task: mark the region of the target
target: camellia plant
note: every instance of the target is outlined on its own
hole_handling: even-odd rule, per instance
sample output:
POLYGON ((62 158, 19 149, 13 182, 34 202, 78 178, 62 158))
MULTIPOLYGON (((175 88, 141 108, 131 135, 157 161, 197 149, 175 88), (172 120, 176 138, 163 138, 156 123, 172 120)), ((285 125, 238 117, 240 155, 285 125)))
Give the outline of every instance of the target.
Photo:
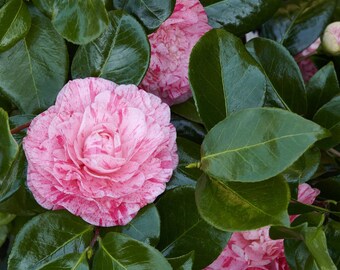
POLYGON ((340 1, 335 0, 46 0, 0 0, 0 270, 100 269, 249 270, 335 270, 340 268, 340 25, 340 1))

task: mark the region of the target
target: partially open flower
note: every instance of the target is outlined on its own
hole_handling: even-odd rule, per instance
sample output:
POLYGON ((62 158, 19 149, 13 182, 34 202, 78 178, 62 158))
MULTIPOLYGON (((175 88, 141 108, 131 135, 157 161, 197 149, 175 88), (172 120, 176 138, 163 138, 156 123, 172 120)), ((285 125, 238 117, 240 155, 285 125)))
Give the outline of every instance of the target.
POLYGON ((151 47, 151 57, 149 70, 140 86, 147 91, 159 96, 162 100, 170 105, 182 102, 192 96, 188 79, 188 73, 189 57, 193 47, 202 35, 211 29, 208 23, 208 19, 203 7, 198 0, 177 0, 173 14, 165 21, 155 33, 149 35, 149 39, 151 47))
POLYGON ((333 22, 327 26, 322 37, 322 42, 323 50, 330 54, 335 55, 339 55, 340 53, 340 22, 333 22))
MULTIPOLYGON (((204 270, 282 270, 289 270, 288 264, 284 255, 284 251, 283 240, 272 240, 269 236, 269 226, 255 230, 242 232, 237 232, 233 234, 226 247, 218 258, 209 266, 204 270)), ((312 204, 320 192, 307 184, 303 184, 299 185, 298 194, 298 201, 307 204, 312 204)))
POLYGON ((71 81, 62 89, 57 98, 56 104, 35 118, 32 123, 24 140, 24 148, 28 161, 28 170, 27 183, 35 198, 43 207, 54 210, 65 209, 94 225, 103 226, 125 225, 136 215, 140 208, 154 201, 156 197, 164 191, 166 182, 169 180, 178 161, 175 142, 176 136, 175 128, 170 123, 170 110, 167 104, 161 102, 159 98, 139 89, 133 85, 123 85, 119 86, 107 80, 96 78, 88 78, 71 81))

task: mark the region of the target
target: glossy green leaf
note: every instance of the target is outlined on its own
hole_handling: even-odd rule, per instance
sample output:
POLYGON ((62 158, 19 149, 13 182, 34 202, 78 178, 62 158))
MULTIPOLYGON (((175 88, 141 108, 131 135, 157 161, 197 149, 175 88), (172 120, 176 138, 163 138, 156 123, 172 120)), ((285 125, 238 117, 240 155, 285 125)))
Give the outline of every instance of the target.
POLYGON ((270 18, 280 6, 280 0, 207 0, 200 0, 200 1, 204 7, 209 19, 209 23, 212 27, 217 28, 223 27, 230 32, 238 35, 243 34, 255 29, 270 18))
POLYGON ((0 203, 3 202, 16 192, 25 181, 27 172, 26 171, 26 160, 24 152, 21 146, 18 151, 14 161, 12 163, 6 175, 3 179, 2 183, 0 183, 0 203))
POLYGON ((27 7, 23 0, 11 0, 4 5, 0 10, 0 26, 1 24, 0 33, 0 52, 6 50, 10 48, 27 34, 31 26, 31 17, 27 7))
POLYGON ((194 252, 190 252, 190 253, 174 258, 168 258, 168 260, 174 270, 191 270, 193 266, 194 260, 194 252))
POLYGON ((200 216, 197 210, 195 199, 194 188, 190 187, 178 187, 165 193, 160 199, 157 204, 161 219, 161 236, 158 248, 165 256, 171 258, 181 256, 192 251, 196 252, 193 269, 202 269, 215 260, 225 247, 231 235, 231 233, 218 230, 204 221, 200 216))
POLYGON ((187 165, 196 162, 200 161, 200 145, 193 142, 187 139, 181 137, 177 137, 177 143, 178 151, 177 151, 179 158, 179 163, 177 167, 173 173, 171 180, 167 185, 167 189, 171 189, 178 186, 189 185, 195 186, 198 179, 202 173, 199 169, 195 168, 190 169, 186 168, 187 165))
POLYGON ((48 19, 33 8, 31 9, 32 21, 32 26, 26 38, 19 42, 12 48, 0 54, 0 91, 11 99, 20 109, 23 113, 36 113, 46 109, 54 103, 57 94, 64 84, 67 77, 68 58, 66 46, 64 41, 57 33, 48 19), (20 73, 20 79, 17 78, 20 73))
POLYGON ((196 191, 196 201, 198 209, 202 217, 209 223, 215 227, 222 230, 230 231, 253 230, 268 225, 272 225, 289 224, 289 219, 287 209, 290 198, 290 194, 288 185, 282 177, 278 177, 257 183, 245 183, 221 181, 216 180, 204 175, 198 180, 196 191))
POLYGON ((63 256, 61 256, 47 263, 38 269, 41 270, 88 270, 90 269, 86 258, 86 252, 82 252, 84 253, 75 253, 67 254, 63 256))
POLYGON ((15 215, 6 213, 0 212, 0 226, 9 224, 16 216, 15 215))
POLYGON ((190 99, 183 103, 177 104, 172 106, 171 108, 172 112, 176 113, 176 114, 181 116, 191 121, 202 124, 202 121, 198 113, 193 99, 191 97, 190 99))
POLYGON ((313 118, 314 121, 324 127, 328 129, 329 129, 332 134, 332 137, 326 139, 321 141, 320 144, 323 148, 330 148, 336 145, 340 142, 340 96, 337 96, 320 108, 316 113, 313 118))
POLYGON ((340 223, 338 222, 332 221, 327 224, 325 231, 329 253, 334 262, 338 268, 339 270, 340 264, 340 252, 339 254, 340 246, 340 223))
POLYGON ((188 120, 176 115, 172 115, 171 119, 171 123, 175 126, 177 134, 178 137, 182 137, 187 139, 198 144, 201 144, 206 134, 206 131, 203 126, 197 123, 192 122, 188 120))
POLYGON ((340 89, 339 84, 333 62, 330 62, 319 70, 310 80, 307 86, 308 113, 308 116, 311 117, 316 113, 318 109, 331 100, 335 96, 340 94, 340 89))
POLYGON ((0 225, 0 247, 4 244, 7 238, 9 231, 8 226, 4 225, 0 225))
POLYGON ((124 269, 129 270, 135 269, 142 270, 157 269, 168 270, 172 269, 170 265, 158 250, 146 244, 137 241, 123 234, 111 232, 106 235, 103 239, 99 239, 99 248, 94 257, 93 268, 95 270, 103 269, 108 270, 124 269))
POLYGON ((280 174, 285 178, 285 180, 289 183, 296 184, 296 186, 299 184, 304 183, 311 179, 316 172, 319 166, 320 162, 321 154, 319 149, 317 148, 312 148, 308 150, 301 156, 301 157, 288 168, 280 174))
POLYGON ((271 239, 275 240, 280 239, 292 239, 303 240, 303 238, 302 231, 308 227, 308 223, 304 223, 297 226, 292 227, 280 226, 274 226, 270 227, 269 234, 271 239))
POLYGON ((250 55, 245 48, 240 39, 224 30, 212 30, 205 34, 198 42, 193 49, 190 57, 189 70, 189 77, 194 99, 199 113, 206 128, 210 129, 229 114, 233 112, 241 110, 245 108, 258 107, 263 105, 266 87, 266 79, 259 65, 250 55))
POLYGON ((156 246, 159 240, 160 236, 160 218, 157 209, 154 204, 150 204, 139 211, 138 215, 128 224, 126 226, 120 227, 120 232, 126 234, 135 239, 141 242, 143 242, 152 246, 156 246))
POLYGON ((290 0, 288 1, 280 1, 282 2, 281 6, 272 19, 271 19, 264 24, 262 28, 261 35, 279 42, 285 46, 294 56, 306 48, 316 40, 321 34, 328 23, 335 9, 336 0, 290 0))
POLYGON ((173 10, 175 4, 175 0, 147 0, 149 1, 141 0, 113 0, 113 4, 115 9, 121 9, 133 15, 141 21, 148 31, 153 31, 157 29, 171 14, 173 10))
POLYGON ((74 253, 79 253, 83 252, 90 242, 93 235, 93 226, 86 223, 78 217, 76 217, 64 211, 54 211, 52 212, 47 212, 31 219, 22 229, 17 236, 13 245, 9 259, 8 266, 8 270, 32 270, 39 269, 49 262, 67 254, 74 253))
POLYGON ((235 113, 228 117, 217 125, 208 133, 203 142, 201 150, 201 169, 214 178, 225 181, 255 182, 264 180, 273 177, 286 169, 290 166, 314 143, 319 140, 328 136, 329 132, 312 122, 290 112, 279 109, 269 108, 254 108, 235 113))
POLYGON ((268 39, 256 38, 250 41, 246 46, 247 49, 263 68, 267 79, 268 86, 266 95, 268 103, 273 106, 289 110, 299 114, 304 114, 306 111, 306 94, 302 76, 298 66, 294 59, 284 47, 278 43, 268 39))
POLYGON ((91 42, 103 33, 107 26, 108 22, 108 17, 103 0, 84 0, 80 1, 76 0, 61 1, 45 0, 33 0, 33 3, 43 12, 50 17, 53 25, 60 35, 70 42, 77 44, 85 44, 91 42))
POLYGON ((18 150, 18 146, 16 142, 12 136, 10 132, 10 130, 7 113, 1 108, 0 109, 0 185, 3 181, 3 177, 5 177, 11 165, 14 160, 18 150))
POLYGON ((304 240, 307 247, 310 252, 313 256, 317 264, 321 270, 337 270, 337 268, 334 264, 328 252, 327 248, 327 244, 325 234, 321 227, 317 228, 311 227, 312 228, 307 228, 304 232, 304 240))
POLYGON ((109 25, 106 31, 98 38, 92 42, 86 45, 80 46, 75 55, 72 65, 72 74, 73 78, 100 77, 111 80, 118 84, 133 84, 138 85, 142 80, 149 66, 150 52, 150 46, 146 35, 141 25, 131 16, 120 11, 113 11, 109 13, 109 25))

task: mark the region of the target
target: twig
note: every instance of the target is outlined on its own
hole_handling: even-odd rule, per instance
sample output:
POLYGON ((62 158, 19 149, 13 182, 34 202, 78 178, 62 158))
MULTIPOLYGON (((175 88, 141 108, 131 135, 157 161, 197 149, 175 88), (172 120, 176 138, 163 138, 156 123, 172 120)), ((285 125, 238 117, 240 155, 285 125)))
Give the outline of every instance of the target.
POLYGON ((331 148, 327 151, 332 154, 338 158, 340 158, 340 152, 334 149, 335 148, 331 148))
POLYGON ((14 134, 18 133, 24 129, 28 128, 30 126, 31 122, 27 122, 29 123, 26 123, 22 125, 15 128, 11 129, 11 134, 14 134))

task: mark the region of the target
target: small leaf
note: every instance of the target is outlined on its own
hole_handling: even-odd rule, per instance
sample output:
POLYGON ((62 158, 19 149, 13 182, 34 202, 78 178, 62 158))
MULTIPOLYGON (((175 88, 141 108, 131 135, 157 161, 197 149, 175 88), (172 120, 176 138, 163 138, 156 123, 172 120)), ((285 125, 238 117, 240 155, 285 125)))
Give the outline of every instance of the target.
POLYGON ((32 7, 31 11, 32 19, 32 25, 28 35, 14 46, 10 49, 0 54, 0 92, 9 97, 22 112, 27 113, 37 113, 51 106, 54 102, 57 94, 64 84, 68 73, 68 60, 67 49, 64 41, 57 33, 48 19, 32 7), (20 80, 17 78, 20 73, 20 80))
POLYGON ((85 44, 91 42, 103 33, 107 26, 108 22, 108 17, 103 0, 84 0, 80 1, 76 0, 61 1, 45 0, 33 0, 33 3, 45 14, 50 17, 53 25, 59 34, 67 40, 76 44, 85 44))
POLYGON ((296 55, 314 42, 321 34, 328 23, 335 9, 336 0, 290 0, 288 1, 280 1, 282 2, 281 6, 274 16, 262 26, 261 32, 262 36, 269 38, 281 43, 290 51, 292 55, 296 55))
POLYGON ((196 123, 202 124, 202 121, 198 113, 193 99, 191 97, 190 99, 183 103, 177 104, 172 106, 171 108, 172 112, 176 113, 177 115, 181 116, 186 119, 187 119, 196 123))
POLYGON ((194 258, 194 252, 190 252, 190 253, 174 258, 168 258, 168 260, 174 270, 191 270, 193 266, 194 258))
POLYGON ((86 223, 78 217, 76 217, 64 211, 50 211, 35 217, 28 222, 22 229, 17 236, 13 245, 10 255, 8 265, 8 270, 32 270, 41 269, 42 266, 64 255, 72 253, 79 253, 83 252, 90 242, 93 234, 93 226, 86 223))
POLYGON ((0 212, 0 226, 9 224, 16 216, 12 214, 4 213, 0 212))
POLYGON ((197 179, 201 176, 202 172, 197 168, 191 169, 186 168, 187 165, 199 161, 200 157, 200 145, 193 142, 184 138, 177 137, 177 145, 178 149, 179 163, 173 174, 171 181, 167 185, 167 189, 171 189, 178 186, 189 185, 195 186, 197 179))
POLYGON ((328 247, 329 253, 331 257, 335 263, 339 270, 340 264, 340 252, 339 254, 340 246, 340 222, 330 221, 327 225, 325 232, 327 240, 328 247))
POLYGON ((138 85, 142 80, 149 66, 150 52, 150 46, 146 35, 141 25, 131 16, 120 11, 109 12, 109 25, 106 31, 98 38, 92 42, 86 45, 80 46, 75 55, 72 65, 72 74, 73 78, 98 77, 106 78, 118 84, 133 84, 138 85))
POLYGON ((181 256, 192 251, 196 252, 193 269, 202 269, 214 261, 222 251, 226 245, 231 235, 231 233, 218 230, 204 221, 200 216, 197 210, 195 199, 194 188, 190 187, 178 187, 165 193, 160 199, 157 204, 161 219, 161 235, 159 244, 157 247, 165 256, 171 258, 181 256))
POLYGON ((319 140, 328 136, 329 132, 312 122, 290 112, 279 109, 269 108, 257 108, 253 109, 248 109, 231 115, 217 125, 208 133, 203 142, 201 150, 201 169, 209 175, 216 179, 225 181, 256 182, 268 179, 278 174, 286 169, 296 161, 312 144, 319 140))
POLYGON ((138 18, 143 24, 149 32, 151 32, 157 29, 171 14, 174 8, 175 4, 175 0, 147 0, 149 1, 141 0, 113 0, 113 4, 115 9, 122 9, 138 18))
POLYGON ((1 24, 0 33, 0 52, 6 50, 10 48, 27 34, 31 26, 31 17, 27 7, 23 0, 12 0, 7 2, 0 10, 0 26, 1 24))
POLYGON ((26 160, 24 152, 21 146, 18 151, 14 161, 13 161, 9 170, 3 180, 0 184, 0 203, 4 202, 6 200, 11 196, 17 191, 18 191, 21 185, 23 185, 26 180, 26 160))
POLYGON ((276 107, 278 107, 292 111, 299 114, 304 114, 306 111, 306 94, 303 79, 299 68, 294 59, 284 47, 278 43, 264 38, 254 38, 245 46, 250 53, 258 62, 262 67, 266 76, 268 84, 267 93, 267 104, 270 99, 270 103, 276 107))
POLYGON ((205 34, 198 42, 193 49, 190 57, 189 70, 189 77, 194 99, 199 113, 206 128, 210 129, 223 119, 229 114, 246 108, 259 107, 263 105, 266 87, 266 79, 259 65, 250 55, 245 48, 240 39, 229 33, 224 30, 212 30, 205 34))
POLYGON ((5 242, 7 238, 9 231, 8 226, 4 225, 0 225, 0 249, 1 247, 5 242))
POLYGON ((245 0, 241 1, 237 0, 200 0, 204 7, 209 19, 209 23, 212 27, 217 28, 223 27, 227 30, 237 35, 244 34, 255 29, 270 18, 280 6, 280 0, 245 0))
POLYGON ((331 100, 335 96, 340 94, 340 89, 339 84, 334 66, 334 65, 331 61, 330 63, 321 68, 310 80, 307 86, 308 113, 308 117, 312 117, 317 111, 322 106, 331 100))
POLYGON ((340 96, 337 96, 323 106, 318 110, 314 116, 313 120, 317 123, 324 127, 330 129, 328 130, 332 133, 332 137, 326 139, 321 141, 319 145, 324 148, 330 148, 340 143, 340 96))
POLYGON ((75 253, 67 254, 63 256, 57 258, 47 263, 38 269, 41 270, 61 270, 59 269, 68 270, 89 270, 89 266, 86 257, 86 252, 82 252, 84 253, 75 253))
POLYGON ((208 223, 221 230, 232 231, 250 230, 259 228, 268 225, 272 225, 289 224, 289 219, 287 209, 290 197, 289 188, 287 184, 282 177, 278 177, 257 183, 242 183, 212 180, 204 174, 198 181, 196 192, 196 201, 198 209, 201 215, 208 223))
POLYGON ((170 265, 158 250, 146 244, 137 241, 123 234, 111 232, 106 235, 103 239, 99 239, 99 248, 94 257, 93 265, 93 269, 103 269, 107 270, 122 269, 130 270, 135 269, 141 270, 160 269, 168 270, 172 269, 170 265))
POLYGON ((0 109, 0 186, 3 181, 3 177, 5 177, 9 169, 16 156, 18 150, 18 146, 11 134, 8 120, 8 116, 6 112, 1 108, 0 109))

